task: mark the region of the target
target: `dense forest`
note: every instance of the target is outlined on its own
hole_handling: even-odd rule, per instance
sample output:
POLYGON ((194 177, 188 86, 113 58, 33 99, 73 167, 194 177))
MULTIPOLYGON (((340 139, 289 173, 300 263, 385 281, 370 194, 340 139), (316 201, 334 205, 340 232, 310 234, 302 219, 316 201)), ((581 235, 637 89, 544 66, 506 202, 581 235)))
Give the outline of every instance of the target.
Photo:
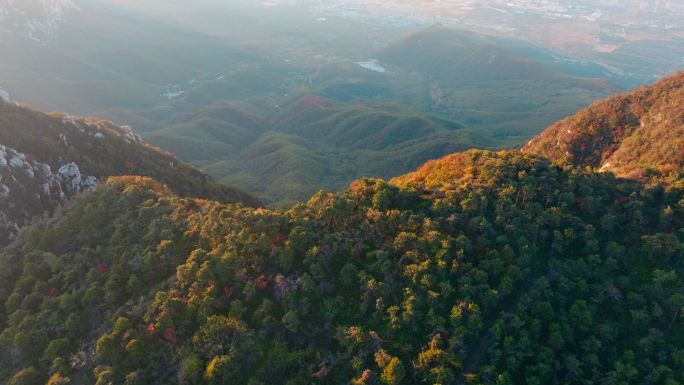
POLYGON ((339 194, 321 193, 285 212, 246 208, 180 197, 153 179, 133 177, 112 178, 93 192, 79 196, 53 218, 24 229, 15 243, 1 254, 0 298, 5 304, 0 321, 0 375, 10 385, 86 383, 104 384, 342 384, 533 384, 630 383, 675 384, 684 381, 684 342, 680 338, 683 322, 684 193, 677 189, 646 189, 637 183, 574 168, 563 168, 539 157, 511 152, 470 151, 429 163, 414 173, 389 181, 361 179, 339 194))

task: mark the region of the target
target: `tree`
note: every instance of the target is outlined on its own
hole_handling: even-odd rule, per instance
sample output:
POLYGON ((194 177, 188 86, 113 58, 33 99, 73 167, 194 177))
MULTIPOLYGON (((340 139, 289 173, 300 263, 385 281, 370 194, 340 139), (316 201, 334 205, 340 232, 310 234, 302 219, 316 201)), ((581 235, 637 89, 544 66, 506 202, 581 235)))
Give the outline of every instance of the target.
POLYGON ((70 379, 63 377, 58 373, 56 373, 51 376, 46 384, 47 385, 68 385, 71 383, 70 379))
POLYGON ((204 377, 209 383, 218 385, 227 383, 229 381, 234 381, 237 379, 233 376, 238 374, 239 367, 235 365, 230 356, 226 355, 220 355, 212 358, 212 359, 206 367, 204 377))
POLYGON ((21 370, 13 375, 8 381, 8 385, 42 385, 41 376, 37 369, 33 367, 29 367, 21 370))
POLYGON ((179 383, 182 385, 191 385, 198 384, 202 376, 204 365, 202 361, 198 356, 194 355, 189 356, 184 358, 181 363, 178 375, 179 383))
POLYGON ((405 375, 405 370, 403 365, 399 359, 395 357, 392 357, 382 371, 381 378, 386 384, 391 385, 396 385, 400 384, 403 379, 405 375))

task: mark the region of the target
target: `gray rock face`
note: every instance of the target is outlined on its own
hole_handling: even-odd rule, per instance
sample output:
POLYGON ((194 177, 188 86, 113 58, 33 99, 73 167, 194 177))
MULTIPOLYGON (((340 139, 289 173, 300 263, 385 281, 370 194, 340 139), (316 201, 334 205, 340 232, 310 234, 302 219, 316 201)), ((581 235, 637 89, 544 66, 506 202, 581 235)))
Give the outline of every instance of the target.
POLYGON ((72 162, 64 165, 59 168, 57 175, 57 179, 65 191, 69 193, 74 194, 84 191, 92 191, 97 185, 97 179, 93 176, 83 176, 77 164, 72 162))
POLYGON ((6 159, 7 154, 6 152, 6 148, 4 145, 0 145, 0 168, 6 168, 8 165, 8 163, 6 159))
POLYGON ((24 168, 25 162, 25 156, 22 154, 14 152, 16 153, 10 158, 8 163, 11 167, 16 169, 20 169, 24 168))
POLYGON ((57 206, 62 202, 83 191, 92 191, 97 185, 97 177, 82 174, 77 164, 72 162, 61 165, 56 173, 52 173, 52 167, 48 164, 33 160, 27 155, 0 144, 0 244, 15 237, 20 227, 28 222, 32 217, 57 206))
MULTIPOLYGON (((76 117, 65 114, 54 113, 36 121, 36 125, 10 122, 8 127, 17 132, 4 132, 0 139, 0 229, 0 247, 6 245, 16 235, 19 228, 27 224, 35 217, 50 212, 67 200, 80 193, 94 190, 99 182, 95 175, 88 175, 88 172, 97 172, 97 177, 105 177, 111 174, 117 175, 127 168, 122 164, 129 160, 125 155, 114 154, 109 161, 119 163, 105 166, 98 163, 98 158, 103 152, 106 156, 113 147, 122 146, 122 154, 138 149, 143 151, 142 156, 150 155, 154 162, 167 159, 162 155, 158 156, 142 146, 142 138, 128 126, 119 126, 103 119, 76 117)), ((11 114, 25 114, 24 108, 12 102, 0 101, 0 109, 11 114)), ((2 23, 2 4, 23 4, 24 0, 0 0, 0 40, 2 40, 2 29, 7 26, 2 23)), ((29 2, 61 2, 68 3, 72 0, 25 0, 29 2)), ((131 165, 138 167, 139 160, 131 159, 131 165)), ((33 112, 26 117, 33 119, 33 112)))
POLYGON ((82 185, 82 191, 93 191, 97 186, 97 180, 98 179, 93 176, 87 176, 82 182, 81 187, 82 185))
POLYGON ((79 192, 81 186, 82 180, 80 171, 78 165, 74 163, 69 163, 64 165, 59 168, 57 173, 57 177, 61 185, 68 191, 74 193, 79 192))
POLYGON ((9 196, 10 190, 8 186, 4 184, 0 183, 0 200, 6 200, 9 196))

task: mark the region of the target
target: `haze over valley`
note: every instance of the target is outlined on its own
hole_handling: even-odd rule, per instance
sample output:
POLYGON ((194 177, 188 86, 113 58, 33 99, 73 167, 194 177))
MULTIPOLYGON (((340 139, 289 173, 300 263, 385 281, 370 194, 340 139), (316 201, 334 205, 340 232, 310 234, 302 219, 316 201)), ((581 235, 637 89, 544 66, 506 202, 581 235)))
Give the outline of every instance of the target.
MULTIPOLYGON (((202 168, 219 180, 241 185, 276 206, 284 207, 322 188, 337 190, 361 175, 388 177, 410 170, 426 160, 470 147, 505 148, 520 146, 549 124, 600 98, 654 79, 683 65, 666 60, 639 49, 630 57, 622 53, 632 42, 612 52, 583 51, 538 38, 550 35, 535 21, 535 30, 520 31, 525 22, 505 19, 517 27, 509 31, 493 31, 490 23, 506 26, 489 14, 502 4, 469 2, 423 3, 418 7, 409 2, 283 2, 247 3, 240 1, 161 2, 97 1, 33 1, 0 3, 6 22, 0 36, 4 56, 0 57, 0 85, 3 95, 45 110, 103 117, 133 127, 152 143, 202 168)), ((633 23, 629 12, 616 13, 610 4, 597 6, 508 2, 506 13, 524 12, 519 17, 545 18, 550 11, 571 13, 574 21, 592 24, 633 23), (606 14, 593 21, 585 19, 590 11, 606 14)), ((655 32, 669 56, 677 53, 666 47, 680 37, 678 28, 655 32)), ((666 4, 649 8, 661 24, 678 23, 663 16, 677 7, 666 4)), ((587 41, 596 38, 594 29, 581 32, 587 41)), ((574 23, 562 24, 556 27, 575 31, 574 23)))

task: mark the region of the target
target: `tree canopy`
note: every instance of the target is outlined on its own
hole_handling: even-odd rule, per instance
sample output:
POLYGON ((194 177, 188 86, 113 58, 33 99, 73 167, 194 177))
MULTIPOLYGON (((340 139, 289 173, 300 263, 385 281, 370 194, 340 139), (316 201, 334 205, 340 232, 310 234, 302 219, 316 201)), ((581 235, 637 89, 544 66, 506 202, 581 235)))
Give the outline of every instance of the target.
POLYGON ((0 379, 34 383, 155 384, 575 384, 676 384, 684 382, 683 316, 684 196, 680 188, 647 188, 635 182, 569 166, 562 167, 540 157, 513 152, 471 151, 428 163, 416 172, 393 180, 360 179, 338 194, 322 192, 286 211, 247 208, 182 197, 150 178, 114 178, 91 193, 80 196, 51 219, 42 220, 23 230, 17 240, 0 255, 0 379))

